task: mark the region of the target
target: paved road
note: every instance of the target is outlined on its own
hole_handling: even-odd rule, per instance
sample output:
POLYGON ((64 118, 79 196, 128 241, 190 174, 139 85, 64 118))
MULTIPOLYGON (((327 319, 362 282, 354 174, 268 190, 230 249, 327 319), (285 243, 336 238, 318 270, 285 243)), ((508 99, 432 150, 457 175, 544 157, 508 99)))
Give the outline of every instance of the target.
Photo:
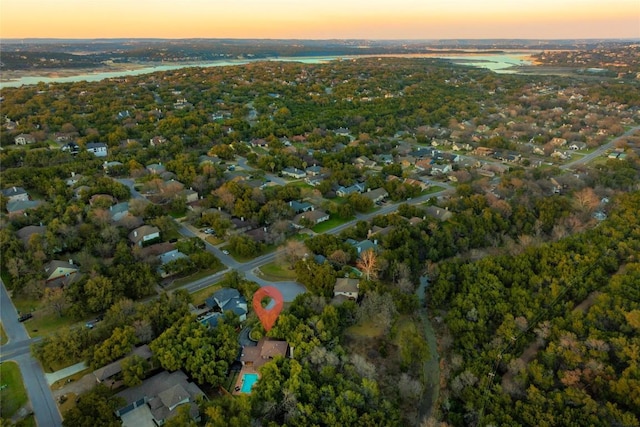
POLYGON ((0 346, 0 361, 13 360, 18 364, 38 427, 57 427, 62 425, 62 420, 41 366, 30 354, 30 344, 38 340, 30 339, 23 324, 17 321, 17 313, 3 283, 0 279, 0 319, 9 339, 6 345, 0 346))
POLYGON ((587 154, 580 158, 572 161, 565 164, 560 167, 562 169, 570 169, 576 166, 585 164, 605 154, 606 151, 612 149, 615 143, 624 138, 628 137, 632 135, 636 132, 640 130, 640 126, 637 126, 630 129, 621 135, 613 139, 607 143, 599 147, 591 153, 587 154))
MULTIPOLYGON (((186 284, 182 288, 192 293, 216 283, 221 280, 230 270, 235 270, 243 274, 248 279, 256 282, 261 286, 275 286, 282 294, 285 302, 293 301, 297 295, 307 291, 301 284, 294 281, 273 282, 267 281, 255 275, 255 270, 259 267, 274 261, 281 251, 275 251, 255 258, 245 263, 240 263, 230 256, 225 254, 219 249, 205 241, 207 250, 216 255, 228 269, 186 284)), ((439 197, 450 191, 452 187, 445 183, 437 183, 437 185, 446 188, 441 191, 417 197, 410 200, 386 205, 375 211, 365 214, 360 214, 354 219, 329 230, 326 234, 337 234, 353 226, 359 221, 365 221, 379 215, 385 215, 396 211, 402 203, 418 204, 423 203, 434 197, 439 197)), ((197 234, 183 224, 180 224, 179 232, 186 237, 197 237, 197 234)))

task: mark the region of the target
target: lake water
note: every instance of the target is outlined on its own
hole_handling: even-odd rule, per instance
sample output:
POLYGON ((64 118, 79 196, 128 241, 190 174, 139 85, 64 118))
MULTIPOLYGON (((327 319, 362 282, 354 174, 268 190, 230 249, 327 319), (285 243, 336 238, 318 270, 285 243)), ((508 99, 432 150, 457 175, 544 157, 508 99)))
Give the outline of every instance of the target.
MULTIPOLYGON (((49 77, 39 76, 24 77, 14 80, 0 82, 0 88, 11 87, 19 87, 23 85, 32 85, 40 83, 61 83, 83 81, 93 82, 111 78, 133 76, 192 67, 212 67, 242 65, 254 62, 267 61, 299 62, 310 64, 324 63, 340 59, 354 59, 359 57, 372 56, 376 57, 382 55, 348 55, 345 56, 282 57, 280 58, 256 59, 223 60, 198 63, 185 63, 166 65, 156 65, 137 69, 106 72, 95 72, 70 76, 49 77)), ((520 65, 530 65, 529 61, 522 59, 534 52, 529 51, 490 54, 442 55, 427 54, 423 55, 418 54, 404 55, 383 55, 393 57, 434 58, 449 59, 453 62, 466 65, 485 68, 501 73, 508 73, 515 72, 512 67, 520 65)))

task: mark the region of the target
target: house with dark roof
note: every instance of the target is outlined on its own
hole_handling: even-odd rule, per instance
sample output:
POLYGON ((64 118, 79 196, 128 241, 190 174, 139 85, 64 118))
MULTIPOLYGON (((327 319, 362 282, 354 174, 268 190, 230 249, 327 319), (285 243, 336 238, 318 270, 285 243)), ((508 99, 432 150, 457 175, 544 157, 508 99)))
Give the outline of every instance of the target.
POLYGON ((131 231, 128 237, 131 243, 137 246, 141 247, 155 240, 160 240, 160 231, 158 227, 148 225, 144 225, 131 231))
POLYGON ((199 422, 200 416, 197 400, 206 394, 194 383, 189 381, 187 375, 180 370, 171 373, 164 371, 145 380, 139 385, 120 392, 115 395, 125 400, 125 405, 116 411, 116 415, 121 418, 125 427, 139 427, 143 425, 153 425, 160 426, 178 414, 178 408, 187 404, 189 408, 189 414, 194 421, 199 422))
POLYGON ((378 242, 375 238, 373 241, 366 239, 361 241, 357 241, 353 239, 347 239, 346 242, 352 245, 356 250, 358 255, 368 250, 372 250, 376 253, 378 250, 378 242))
POLYGON ((13 217, 19 215, 23 215, 27 211, 39 207, 44 202, 39 201, 25 200, 27 201, 21 200, 16 201, 12 201, 7 203, 6 209, 10 217, 13 217))
POLYGON ((357 193, 361 193, 365 191, 365 185, 363 184, 357 183, 348 187, 340 186, 336 191, 337 196, 342 197, 346 197, 350 195, 351 194, 357 193))
POLYGON ((314 210, 314 206, 310 203, 305 201, 300 202, 295 200, 289 202, 289 206, 293 209, 294 213, 297 214, 314 210))
MULTIPOLYGON (((240 293, 237 289, 229 288, 222 288, 214 293, 208 298, 205 300, 205 304, 212 310, 222 313, 230 311, 237 315, 240 321, 246 320, 246 316, 248 311, 248 307, 246 299, 240 293)), ((211 320, 217 325, 217 318, 211 320)), ((210 321, 209 322, 210 326, 215 326, 210 321)))
POLYGON ((364 196, 372 201, 372 202, 377 203, 382 201, 388 197, 389 195, 385 188, 381 188, 383 187, 373 190, 369 190, 363 193, 363 197, 364 196))
POLYGON ((112 222, 118 222, 129 214, 129 202, 122 202, 111 206, 110 205, 109 212, 110 217, 112 222))
POLYGON ((446 209, 435 206, 428 206, 425 210, 426 214, 432 217, 441 221, 445 221, 451 218, 453 214, 449 211, 446 209))
POLYGON ((289 167, 286 168, 282 170, 282 175, 290 177, 296 179, 301 179, 306 177, 306 172, 303 170, 295 168, 289 167))
POLYGON ((264 337, 258 341, 257 346, 243 346, 242 349, 240 359, 242 366, 233 394, 246 393, 251 393, 250 386, 248 391, 242 382, 245 381, 245 374, 255 375, 260 376, 259 369, 265 364, 278 357, 291 357, 289 345, 286 341, 276 340, 264 337))
POLYGON ((39 226, 33 225, 29 225, 31 226, 26 226, 20 229, 16 233, 17 237, 22 241, 23 245, 27 245, 32 236, 37 235, 44 235, 46 231, 47 227, 40 225, 39 226))
POLYGON ((294 226, 298 228, 303 228, 307 227, 305 223, 310 223, 312 226, 329 220, 331 215, 321 210, 314 209, 310 211, 301 213, 295 216, 293 220, 294 226))
POLYGON ((2 190, 2 195, 8 199, 8 202, 19 201, 29 201, 29 196, 27 192, 24 188, 20 187, 12 186, 14 187, 7 188, 2 190))
POLYGON ((100 368, 94 371, 93 374, 98 383, 103 383, 110 387, 118 386, 116 377, 122 372, 122 361, 129 357, 138 356, 147 361, 151 359, 152 355, 151 349, 147 344, 134 349, 126 356, 100 368))

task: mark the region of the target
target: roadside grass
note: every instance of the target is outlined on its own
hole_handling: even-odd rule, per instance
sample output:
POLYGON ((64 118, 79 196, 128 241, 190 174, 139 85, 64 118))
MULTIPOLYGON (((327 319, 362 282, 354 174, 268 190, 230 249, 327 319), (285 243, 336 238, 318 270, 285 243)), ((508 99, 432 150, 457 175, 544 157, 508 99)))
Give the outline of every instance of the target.
POLYGON ((216 246, 224 242, 224 239, 223 239, 219 237, 209 235, 204 239, 210 244, 216 246))
POLYGON ((208 297, 215 292, 221 288, 221 285, 215 284, 199 290, 191 294, 192 300, 193 305, 197 307, 199 305, 203 304, 208 297))
POLYGON ((3 388, 0 392, 0 416, 6 419, 11 418, 21 407, 27 403, 28 399, 26 391, 24 387, 22 377, 17 363, 10 361, 0 364, 0 376, 1 380, 0 388, 3 388))
POLYGON ((8 341, 8 337, 2 325, 2 323, 0 323, 0 345, 3 345, 7 343, 8 341))
POLYGON ((36 299, 19 296, 12 299, 15 306, 19 313, 32 313, 33 317, 25 321, 24 325, 31 338, 49 335, 57 330, 70 326, 79 321, 69 316, 60 316, 56 313, 42 306, 41 301, 36 299))
POLYGON ((437 186, 438 185, 434 185, 421 192, 420 195, 424 195, 431 194, 445 190, 445 187, 437 186))
POLYGON ((210 269, 199 271, 190 275, 173 280, 169 286, 164 287, 165 290, 170 290, 175 289, 188 284, 195 281, 219 272, 220 271, 224 270, 225 266, 222 265, 218 268, 214 269, 210 269))
POLYGON ((331 218, 327 221, 325 221, 313 227, 312 230, 317 233, 323 233, 343 224, 355 219, 355 217, 351 217, 346 219, 338 218, 331 218))
POLYGON ((266 264, 259 267, 260 275, 263 279, 270 281, 287 281, 296 279, 296 275, 295 270, 290 270, 287 264, 275 261, 271 263, 266 264))

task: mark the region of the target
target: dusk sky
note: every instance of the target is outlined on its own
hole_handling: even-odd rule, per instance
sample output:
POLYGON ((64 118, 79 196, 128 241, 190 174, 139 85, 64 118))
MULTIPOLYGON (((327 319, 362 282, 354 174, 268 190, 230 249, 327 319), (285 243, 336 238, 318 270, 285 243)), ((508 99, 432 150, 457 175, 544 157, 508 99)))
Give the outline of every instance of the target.
POLYGON ((142 37, 165 38, 289 38, 312 39, 347 38, 386 39, 503 38, 549 39, 554 38, 640 38, 640 0, 484 0, 366 0, 309 2, 301 0, 240 0, 223 2, 212 0, 114 0, 101 2, 88 0, 0 0, 0 38, 131 38, 142 37))

